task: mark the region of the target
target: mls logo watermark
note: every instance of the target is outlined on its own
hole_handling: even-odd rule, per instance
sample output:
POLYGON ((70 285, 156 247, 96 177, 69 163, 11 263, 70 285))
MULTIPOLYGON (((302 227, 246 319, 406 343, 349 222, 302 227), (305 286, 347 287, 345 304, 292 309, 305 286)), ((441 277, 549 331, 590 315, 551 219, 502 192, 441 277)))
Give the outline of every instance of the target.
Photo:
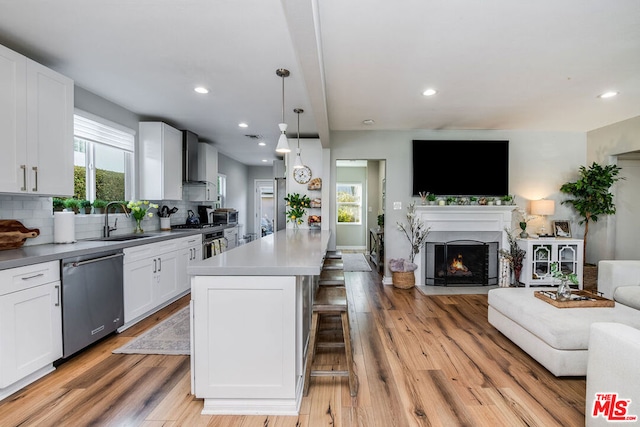
POLYGON ((608 421, 621 422, 634 422, 638 419, 637 415, 628 414, 629 407, 631 403, 631 399, 627 399, 619 398, 617 393, 596 393, 591 416, 595 418, 601 416, 608 421))

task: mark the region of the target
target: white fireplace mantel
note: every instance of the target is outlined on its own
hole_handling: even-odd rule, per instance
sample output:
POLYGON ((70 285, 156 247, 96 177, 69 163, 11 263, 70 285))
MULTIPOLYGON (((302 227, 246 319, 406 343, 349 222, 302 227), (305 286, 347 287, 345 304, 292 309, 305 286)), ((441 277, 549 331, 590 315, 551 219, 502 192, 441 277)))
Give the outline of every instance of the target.
MULTIPOLYGON (((513 212, 517 210, 517 206, 511 205, 501 206, 461 205, 451 205, 449 206, 416 206, 416 216, 421 219, 430 230, 426 241, 443 241, 466 238, 478 240, 478 236, 495 236, 500 245, 499 249, 508 247, 508 238, 506 230, 511 229, 513 212)), ((422 250, 420 256, 416 257, 415 262, 418 266, 416 273, 416 284, 425 285, 425 276, 423 267, 425 263, 424 256, 424 250, 422 250)))

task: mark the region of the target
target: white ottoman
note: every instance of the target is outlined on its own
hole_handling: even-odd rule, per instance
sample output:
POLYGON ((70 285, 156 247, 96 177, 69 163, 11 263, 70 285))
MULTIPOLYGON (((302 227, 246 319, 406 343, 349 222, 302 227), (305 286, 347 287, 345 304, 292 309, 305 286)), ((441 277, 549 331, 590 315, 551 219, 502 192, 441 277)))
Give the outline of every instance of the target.
POLYGON ((556 376, 585 376, 587 371, 588 347, 591 322, 618 322, 640 329, 640 314, 637 310, 618 303, 612 308, 557 308, 533 296, 534 288, 498 288, 488 291, 488 322, 556 376))

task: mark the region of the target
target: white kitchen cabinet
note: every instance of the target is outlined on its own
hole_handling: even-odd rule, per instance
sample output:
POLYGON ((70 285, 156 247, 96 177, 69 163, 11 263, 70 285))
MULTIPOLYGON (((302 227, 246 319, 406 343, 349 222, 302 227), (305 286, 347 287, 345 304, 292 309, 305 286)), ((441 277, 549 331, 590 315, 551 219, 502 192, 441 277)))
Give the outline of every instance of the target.
POLYGON ((124 249, 124 265, 123 269, 124 283, 124 316, 125 324, 122 330, 169 303, 180 294, 178 287, 179 279, 179 247, 175 239, 156 243, 132 247, 124 249))
POLYGON ((180 292, 190 290, 190 281, 187 272, 187 267, 191 264, 199 260, 202 260, 202 235, 197 235, 179 239, 179 244, 180 248, 179 252, 178 279, 178 291, 180 292))
POLYGON ((3 154, 0 158, 0 192, 45 195, 73 195, 73 123, 74 89, 72 80, 7 48, 0 46, 0 144, 3 154))
POLYGON ((238 226, 234 226, 234 227, 225 228, 224 231, 224 235, 226 246, 226 250, 230 250, 238 246, 238 226))
POLYGON ((583 240, 579 239, 570 239, 560 238, 558 239, 521 239, 517 240, 518 246, 526 252, 519 281, 527 287, 532 286, 557 286, 559 281, 551 276, 551 263, 558 262, 562 272, 567 273, 575 273, 579 281, 579 289, 583 289, 583 240))
POLYGON ((139 127, 139 142, 140 190, 142 199, 163 200, 182 200, 182 132, 162 122, 140 122, 139 127))
POLYGON ((60 282, 60 265, 58 260, 44 263, 0 271, 0 399, 53 370, 52 363, 62 357, 62 332, 60 282))

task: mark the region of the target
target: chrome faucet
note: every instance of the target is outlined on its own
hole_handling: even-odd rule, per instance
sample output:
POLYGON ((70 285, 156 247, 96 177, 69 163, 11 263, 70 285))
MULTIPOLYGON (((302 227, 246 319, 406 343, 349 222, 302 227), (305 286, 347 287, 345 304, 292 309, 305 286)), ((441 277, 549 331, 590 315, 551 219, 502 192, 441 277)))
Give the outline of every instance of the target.
POLYGON ((123 209, 126 217, 129 217, 129 213, 126 207, 123 203, 115 201, 111 201, 106 205, 105 214, 105 224, 103 228, 103 237, 107 238, 110 236, 110 232, 117 229, 117 217, 112 228, 110 227, 108 218, 109 214, 109 209, 111 205, 120 205, 123 209))

